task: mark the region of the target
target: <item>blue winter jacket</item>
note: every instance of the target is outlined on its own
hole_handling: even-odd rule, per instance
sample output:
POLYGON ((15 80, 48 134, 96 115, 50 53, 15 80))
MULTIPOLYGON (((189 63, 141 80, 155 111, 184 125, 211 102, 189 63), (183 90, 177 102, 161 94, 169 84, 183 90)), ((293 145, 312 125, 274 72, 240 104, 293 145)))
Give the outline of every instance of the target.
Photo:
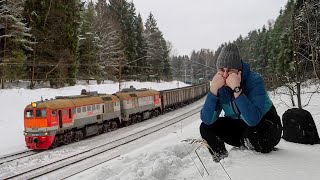
POLYGON ((235 99, 231 88, 224 86, 218 90, 218 95, 216 96, 209 91, 204 105, 201 111, 201 119, 205 124, 209 125, 214 123, 218 118, 223 108, 226 117, 232 118, 236 120, 242 120, 249 126, 256 126, 265 114, 268 112, 272 105, 272 103, 265 89, 263 79, 257 73, 251 72, 249 64, 242 62, 242 69, 241 82, 242 92, 240 96, 235 99))

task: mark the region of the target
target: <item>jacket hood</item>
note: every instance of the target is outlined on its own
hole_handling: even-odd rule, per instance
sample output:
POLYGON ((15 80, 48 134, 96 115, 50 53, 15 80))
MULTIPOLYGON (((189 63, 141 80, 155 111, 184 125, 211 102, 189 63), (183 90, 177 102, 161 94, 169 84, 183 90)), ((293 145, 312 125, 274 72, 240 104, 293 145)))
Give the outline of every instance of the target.
POLYGON ((249 64, 242 61, 241 60, 242 64, 242 69, 241 80, 242 80, 246 81, 244 80, 248 79, 249 76, 251 71, 250 69, 250 65, 249 64))

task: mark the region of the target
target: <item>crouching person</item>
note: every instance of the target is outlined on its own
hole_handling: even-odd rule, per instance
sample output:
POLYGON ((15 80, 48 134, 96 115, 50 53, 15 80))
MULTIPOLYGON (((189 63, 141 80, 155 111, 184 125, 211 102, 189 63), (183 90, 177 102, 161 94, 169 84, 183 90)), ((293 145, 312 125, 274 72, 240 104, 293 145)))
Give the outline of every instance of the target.
POLYGON ((201 117, 202 123, 200 127, 200 134, 210 147, 209 150, 216 162, 218 162, 229 154, 226 149, 224 143, 237 147, 244 146, 262 153, 269 153, 280 142, 282 131, 282 127, 280 119, 265 89, 263 81, 260 75, 251 71, 249 65, 241 60, 238 48, 236 44, 227 44, 222 50, 216 62, 217 72, 214 76, 211 83, 210 91, 207 96, 205 103, 201 111, 201 117), (225 117, 218 117, 223 109, 225 117))

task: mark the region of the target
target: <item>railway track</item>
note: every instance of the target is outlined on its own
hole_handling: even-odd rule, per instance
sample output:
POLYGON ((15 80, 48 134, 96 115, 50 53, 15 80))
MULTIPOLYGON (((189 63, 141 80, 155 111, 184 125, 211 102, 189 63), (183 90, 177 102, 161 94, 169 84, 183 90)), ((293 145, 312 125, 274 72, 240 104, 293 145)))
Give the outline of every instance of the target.
POLYGON ((38 153, 38 152, 33 151, 29 150, 24 150, 26 151, 17 152, 12 154, 8 154, 3 156, 0 156, 0 165, 6 163, 16 160, 26 157, 34 155, 38 153))
MULTIPOLYGON (((196 114, 200 111, 201 107, 196 108, 186 113, 179 116, 174 117, 163 122, 156 124, 144 129, 139 127, 139 130, 135 131, 124 136, 104 144, 91 148, 89 148, 83 151, 58 160, 53 161, 42 165, 34 166, 30 166, 30 168, 24 169, 20 171, 18 169, 14 169, 13 171, 2 173, 2 175, 0 170, 0 179, 30 179, 34 178, 43 177, 51 173, 70 167, 74 167, 82 162, 87 161, 92 158, 103 156, 105 158, 101 158, 93 162, 87 163, 86 166, 79 167, 73 168, 73 171, 67 171, 70 173, 60 173, 58 177, 54 177, 59 179, 69 177, 93 167, 110 160, 120 156, 116 149, 123 145, 141 138, 155 132, 170 126, 196 114)), ((0 168, 1 170, 1 163, 0 168)))

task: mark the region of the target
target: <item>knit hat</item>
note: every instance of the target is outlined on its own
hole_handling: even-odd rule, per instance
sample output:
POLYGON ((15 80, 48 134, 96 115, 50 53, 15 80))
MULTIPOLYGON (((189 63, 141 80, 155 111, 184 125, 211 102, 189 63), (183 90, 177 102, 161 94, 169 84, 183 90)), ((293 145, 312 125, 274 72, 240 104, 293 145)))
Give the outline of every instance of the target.
POLYGON ((218 57, 216 64, 217 69, 223 68, 227 68, 232 69, 242 70, 242 65, 239 50, 236 44, 234 42, 223 47, 218 57))

